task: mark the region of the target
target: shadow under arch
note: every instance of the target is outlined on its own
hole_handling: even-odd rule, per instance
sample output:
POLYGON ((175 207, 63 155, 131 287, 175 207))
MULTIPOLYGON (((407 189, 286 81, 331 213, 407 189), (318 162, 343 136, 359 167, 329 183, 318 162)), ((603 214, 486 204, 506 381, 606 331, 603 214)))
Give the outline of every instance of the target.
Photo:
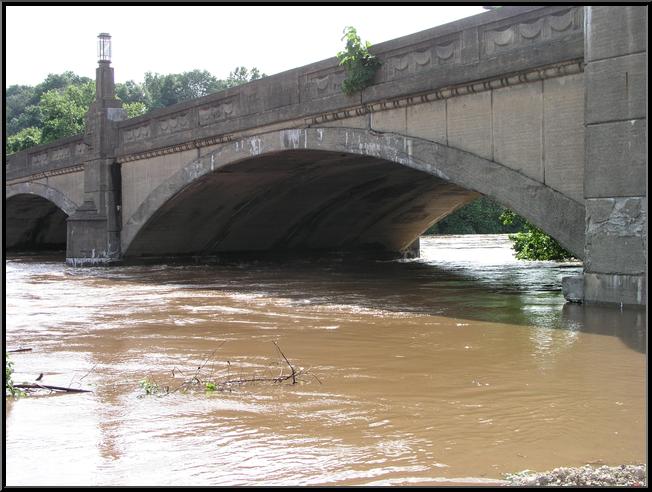
POLYGON ((60 191, 41 183, 31 183, 27 182, 5 186, 5 249, 16 251, 66 250, 67 238, 67 218, 76 210, 77 205, 60 191))
POLYGON ((122 249, 126 257, 206 254, 244 250, 265 250, 283 247, 301 249, 352 249, 376 246, 395 252, 403 250, 428 227, 481 194, 486 195, 519 214, 552 236, 578 257, 583 258, 585 209, 582 205, 541 183, 499 163, 435 142, 403 135, 350 128, 328 128, 281 129, 222 144, 210 153, 191 162, 153 190, 130 217, 125 218, 122 233, 122 249), (270 239, 251 247, 256 239, 268 234, 270 239), (348 226, 336 227, 337 221, 348 226))

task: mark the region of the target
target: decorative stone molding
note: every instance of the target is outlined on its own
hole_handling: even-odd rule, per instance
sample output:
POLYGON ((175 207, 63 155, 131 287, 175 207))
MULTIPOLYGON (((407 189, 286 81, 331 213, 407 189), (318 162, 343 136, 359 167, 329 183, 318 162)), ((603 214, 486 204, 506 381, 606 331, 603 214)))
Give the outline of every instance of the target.
POLYGON ((369 113, 413 105, 486 91, 518 84, 531 82, 583 72, 583 60, 573 60, 567 62, 539 68, 507 76, 441 88, 432 92, 368 104, 342 110, 309 117, 304 119, 306 124, 311 125, 362 115, 369 113))
POLYGON ((59 169, 45 171, 18 178, 6 180, 4 184, 9 185, 24 182, 34 181, 36 180, 53 176, 66 174, 79 172, 83 172, 85 167, 81 164, 77 165, 59 169))
POLYGON ((159 135, 165 135, 191 128, 190 119, 190 113, 184 113, 176 116, 159 121, 158 123, 159 135))
POLYGON ((63 147, 65 148, 61 148, 53 150, 51 156, 51 160, 56 161, 65 159, 70 157, 70 149, 67 147, 63 147))
POLYGON ((46 151, 45 153, 41 153, 33 155, 31 158, 31 162, 32 166, 40 167, 45 165, 48 161, 48 156, 46 151))
POLYGON ((309 99, 318 99, 334 95, 341 92, 341 85, 346 77, 344 70, 339 66, 336 68, 331 68, 306 75, 302 87, 302 97, 309 99))
POLYGON ((238 101, 236 95, 216 102, 208 106, 202 107, 199 110, 199 125, 202 126, 209 125, 237 115, 237 108, 238 101))
POLYGON ((481 33, 482 53, 486 56, 492 56, 540 41, 548 41, 563 37, 573 31, 583 31, 583 7, 573 7, 560 13, 551 13, 533 20, 497 27, 486 27, 481 33))
POLYGON ((126 130, 123 133, 123 142, 128 143, 148 138, 150 137, 150 128, 149 124, 137 127, 126 130))
POLYGON ((446 39, 436 39, 429 45, 423 45, 415 47, 410 47, 409 51, 403 50, 401 53, 389 55, 383 64, 385 68, 385 80, 387 81, 415 74, 424 71, 437 68, 437 66, 460 63, 461 61, 461 33, 458 33, 455 37, 446 39))
POLYGON ((123 163, 142 159, 146 159, 159 156, 193 149, 222 143, 228 142, 233 140, 233 135, 225 135, 215 136, 191 141, 186 143, 160 148, 145 152, 124 155, 116 157, 116 162, 123 163))
MULTIPOLYGON (((305 125, 312 125, 364 115, 370 113, 414 105, 491 90, 512 85, 542 80, 550 78, 579 73, 583 71, 583 60, 574 60, 566 62, 538 68, 502 77, 442 88, 431 92, 371 103, 348 108, 342 110, 314 115, 304 119, 305 125)), ((193 140, 189 142, 136 153, 118 156, 116 160, 121 163, 150 158, 159 156, 231 141, 243 132, 219 135, 206 138, 193 140)))

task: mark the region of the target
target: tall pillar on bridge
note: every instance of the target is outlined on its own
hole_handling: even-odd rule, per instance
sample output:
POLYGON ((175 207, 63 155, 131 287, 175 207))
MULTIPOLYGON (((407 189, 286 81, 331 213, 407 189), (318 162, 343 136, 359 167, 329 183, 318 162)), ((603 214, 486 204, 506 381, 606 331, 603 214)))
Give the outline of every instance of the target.
POLYGON ((126 113, 122 108, 122 102, 115 97, 114 74, 111 65, 111 42, 110 35, 103 33, 98 36, 98 66, 96 70, 96 99, 91 105, 86 116, 86 129, 84 141, 87 147, 87 159, 84 163, 84 202, 68 219, 66 263, 78 266, 107 264, 120 260, 120 190, 121 184, 119 164, 115 163, 115 149, 117 145, 117 122, 126 119, 126 113))
POLYGON ((647 167, 646 136, 647 6, 587 6, 585 10, 585 163, 584 192, 586 211, 586 231, 583 287, 585 302, 603 302, 641 305, 646 303, 647 257, 647 167))

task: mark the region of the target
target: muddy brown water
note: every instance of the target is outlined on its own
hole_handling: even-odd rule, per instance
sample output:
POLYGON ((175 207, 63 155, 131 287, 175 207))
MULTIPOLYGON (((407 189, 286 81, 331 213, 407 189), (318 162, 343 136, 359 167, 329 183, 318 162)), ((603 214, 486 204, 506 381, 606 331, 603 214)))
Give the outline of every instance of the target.
POLYGON ((58 257, 6 257, 6 348, 32 347, 32 352, 14 353, 15 381, 32 381, 43 372, 42 383, 92 389, 93 393, 48 395, 6 400, 6 485, 366 485, 491 484, 505 473, 589 464, 644 463, 646 448, 645 311, 565 304, 560 292, 561 277, 581 271, 581 265, 515 261, 505 236, 422 237, 422 258, 408 261, 367 261, 338 257, 269 261, 231 261, 216 265, 160 265, 81 269, 66 267, 58 257), (272 341, 276 341, 294 367, 305 371, 296 385, 260 382, 234 386, 231 391, 179 391, 166 396, 146 395, 139 383, 144 378, 175 389, 202 366, 201 378, 241 375, 262 377, 290 373, 272 341))

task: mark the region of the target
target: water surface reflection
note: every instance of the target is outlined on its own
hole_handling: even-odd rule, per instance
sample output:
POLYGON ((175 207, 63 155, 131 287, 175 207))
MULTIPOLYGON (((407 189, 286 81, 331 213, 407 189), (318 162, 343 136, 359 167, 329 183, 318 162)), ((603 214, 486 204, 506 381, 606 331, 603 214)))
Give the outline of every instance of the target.
POLYGON ((545 262, 523 264, 512 257, 506 237, 424 238, 420 260, 371 262, 347 258, 229 261, 216 265, 172 265, 128 266, 110 269, 71 269, 54 260, 9 258, 6 262, 7 347, 33 346, 33 353, 15 354, 17 380, 30 380, 43 371, 45 383, 93 387, 93 394, 21 399, 7 404, 7 484, 168 485, 413 484, 444 484, 499 479, 502 473, 592 462, 614 464, 643 461, 645 450, 645 328, 644 312, 564 304, 559 289, 562 277, 582 268, 545 262), (143 398, 138 382, 147 375, 162 384, 176 384, 173 368, 192 371, 215 350, 214 370, 264 371, 284 367, 271 341, 277 341, 293 363, 318 375, 297 386, 249 385, 229 393, 204 393, 143 398))

